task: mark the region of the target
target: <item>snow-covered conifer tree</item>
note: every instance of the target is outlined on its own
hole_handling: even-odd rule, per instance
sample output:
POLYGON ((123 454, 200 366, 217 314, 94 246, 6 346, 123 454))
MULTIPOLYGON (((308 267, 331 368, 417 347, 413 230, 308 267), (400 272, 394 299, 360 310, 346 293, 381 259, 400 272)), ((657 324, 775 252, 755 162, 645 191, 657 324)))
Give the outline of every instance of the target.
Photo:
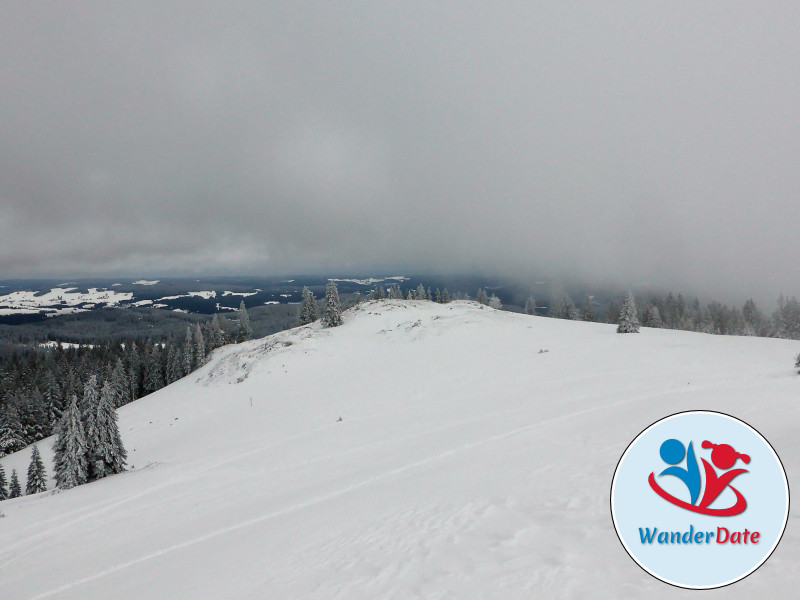
POLYGON ((33 444, 31 459, 27 473, 27 477, 26 494, 29 495, 41 492, 46 491, 47 487, 47 481, 45 468, 40 455, 37 445, 33 444))
POLYGON ((20 423, 15 410, 9 406, 4 406, 2 411, 0 411, 0 457, 15 452, 24 448, 26 444, 22 435, 22 427, 20 423))
POLYGON ((225 341, 224 336, 218 315, 214 313, 209 329, 210 334, 208 340, 209 350, 213 350, 224 345, 225 341))
POLYGON ((126 353, 128 372, 128 380, 130 387, 130 392, 129 396, 130 400, 134 400, 138 398, 141 390, 142 378, 142 361, 135 342, 130 344, 130 351, 126 353))
POLYGON ((86 439, 77 404, 77 399, 74 394, 67 408, 64 412, 56 433, 56 440, 54 444, 54 457, 56 485, 60 488, 67 489, 85 483, 88 475, 87 468, 87 452, 86 439))
POLYGON ((183 376, 187 375, 193 371, 195 367, 195 357, 191 327, 187 325, 182 351, 183 357, 183 376))
POLYGON ((18 476, 16 469, 12 469, 10 484, 9 489, 9 498, 17 498, 22 496, 22 492, 18 476))
POLYGON ((448 291, 445 287, 442 292, 442 303, 444 304, 449 303, 451 299, 448 291))
POLYGON ((644 325, 648 327, 657 328, 663 328, 663 323, 661 319, 660 312, 657 305, 651 305, 646 312, 644 325))
POLYGON ((560 313, 561 311, 562 317, 560 318, 571 320, 577 320, 578 317, 576 308, 572 300, 569 296, 565 294, 561 299, 561 303, 562 307, 560 313))
POLYGON ((492 308, 498 310, 502 309, 502 304, 499 298, 494 294, 492 294, 488 301, 488 305, 492 308))
POLYGON ((533 296, 527 298, 524 308, 525 314, 531 315, 535 315, 536 311, 535 300, 533 296))
POLYGON ((236 339, 237 343, 240 343, 252 339, 253 332, 249 317, 244 301, 242 299, 238 313, 238 323, 236 339))
POLYGON ((180 346, 176 343, 172 345, 173 350, 168 363, 168 382, 171 383, 180 379, 184 376, 183 353, 180 346))
POLYGON ((48 411, 48 422, 52 431, 60 418, 61 413, 63 408, 61 402, 61 390, 52 372, 48 371, 44 374, 42 391, 44 402, 48 411))
POLYGON ((798 374, 800 374, 800 354, 798 354, 796 358, 795 367, 796 368, 798 369, 798 374))
MULTIPOLYGON (((316 301, 313 294, 308 287, 304 287, 302 291, 302 300, 299 315, 299 325, 306 325, 314 322, 318 319, 316 301)), ((374 294, 371 299, 375 299, 374 294)))
POLYGON ((582 313, 582 321, 593 322, 596 317, 595 310, 596 312, 596 304, 592 295, 587 295, 584 300, 581 311, 582 313))
POLYGON ((92 429, 87 429, 86 438, 88 461, 92 479, 98 479, 109 475, 123 472, 127 454, 122 442, 117 422, 117 416, 114 404, 114 397, 113 388, 106 382, 102 388, 92 429))
POLYGON ((338 289, 334 281, 330 281, 327 285, 325 302, 321 316, 321 322, 324 327, 333 327, 341 325, 343 323, 341 314, 342 310, 339 300, 338 289))
POLYGON ((551 297, 549 305, 548 310, 547 316, 551 318, 564 318, 563 313, 563 305, 562 298, 558 295, 554 293, 551 297))
POLYGON ((419 300, 424 300, 428 299, 426 293, 424 286, 420 283, 417 288, 416 291, 415 297, 419 300))
POLYGON ((9 493, 8 488, 8 484, 5 471, 1 463, 0 465, 0 501, 7 499, 9 493))
POLYGON ((629 292, 621 309, 617 331, 619 333, 638 333, 640 326, 637 314, 637 309, 635 300, 633 294, 629 292))
POLYGON ((485 290, 481 288, 479 288, 476 294, 476 301, 481 304, 485 305, 488 304, 489 300, 488 296, 485 290))
POLYGON ((206 355, 206 344, 199 323, 196 323, 193 333, 193 344, 195 356, 195 364, 199 367, 205 363, 206 355))
POLYGON ((87 419, 92 419, 99 399, 99 393, 96 375, 90 375, 84 386, 83 395, 79 405, 80 411, 81 421, 85 427, 87 423, 87 419))
POLYGON ((144 381, 144 389, 145 393, 152 393, 164 387, 165 381, 163 370, 163 363, 161 357, 160 345, 155 345, 152 349, 145 362, 144 381))
POLYGON ((435 293, 434 301, 441 304, 442 303, 442 299, 441 292, 439 288, 436 288, 435 293))
MULTIPOLYGON (((118 363, 108 380, 112 401, 114 403, 114 407, 117 408, 127 403, 128 399, 124 396, 127 388, 125 378, 125 374, 124 369, 118 367, 122 366, 118 363)), ((101 389, 101 398, 103 393, 101 389)))

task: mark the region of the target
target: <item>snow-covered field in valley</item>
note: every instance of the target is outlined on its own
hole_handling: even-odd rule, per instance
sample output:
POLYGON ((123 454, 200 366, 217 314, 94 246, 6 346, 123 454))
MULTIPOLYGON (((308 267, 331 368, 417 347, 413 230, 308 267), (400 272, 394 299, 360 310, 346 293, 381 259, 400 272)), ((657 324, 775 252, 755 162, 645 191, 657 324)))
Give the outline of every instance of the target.
MULTIPOLYGON (((639 335, 617 335, 614 326, 515 315, 468 303, 388 302, 363 304, 345 314, 344 326, 328 330, 307 326, 216 351, 206 366, 169 387, 120 409, 120 427, 129 455, 129 472, 63 492, 47 493, 0 502, 0 595, 15 599, 248 599, 499 598, 684 598, 692 593, 655 581, 629 558, 615 535, 609 511, 609 488, 616 463, 629 442, 646 426, 665 415, 692 408, 725 411, 750 423, 771 442, 783 460, 790 483, 799 479, 800 378, 792 368, 798 341, 720 336, 643 328, 639 335)), ((771 559, 751 576, 730 587, 703 593, 704 598, 795 598, 800 588, 798 512, 793 506, 784 538, 771 559)), ((2 459, 7 475, 13 467, 25 475, 30 449, 2 459)), ((52 439, 39 444, 52 475, 52 439)))

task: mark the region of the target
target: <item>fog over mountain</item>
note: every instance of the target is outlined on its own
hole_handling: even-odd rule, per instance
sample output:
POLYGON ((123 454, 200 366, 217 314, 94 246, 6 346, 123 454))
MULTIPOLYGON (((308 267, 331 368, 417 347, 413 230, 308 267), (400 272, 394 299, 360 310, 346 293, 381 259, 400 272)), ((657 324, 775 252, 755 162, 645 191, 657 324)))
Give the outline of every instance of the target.
POLYGON ((800 293, 800 194, 800 5, 792 3, 595 3, 509 2, 498 5, 458 2, 415 3, 177 2, 4 2, 0 19, 0 278, 56 275, 323 272, 369 270, 477 271, 636 285, 646 283, 718 295, 800 293))

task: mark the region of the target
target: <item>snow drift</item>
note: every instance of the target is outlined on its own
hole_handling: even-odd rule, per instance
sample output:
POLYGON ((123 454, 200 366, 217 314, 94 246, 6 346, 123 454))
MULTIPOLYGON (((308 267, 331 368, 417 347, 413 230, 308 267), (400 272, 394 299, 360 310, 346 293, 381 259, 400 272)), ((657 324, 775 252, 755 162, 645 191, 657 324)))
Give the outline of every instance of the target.
MULTIPOLYGON (((389 301, 363 304, 346 313, 343 327, 325 330, 314 324, 216 351, 207 365, 188 377, 120 410, 120 427, 129 455, 127 473, 62 492, 53 491, 0 503, 0 589, 4 598, 220 599, 356 598, 674 598, 688 594, 649 577, 628 557, 614 533, 609 512, 609 490, 614 468, 625 447, 641 429, 667 414, 690 409, 721 410, 743 419, 763 433, 781 455, 791 484, 797 471, 800 379, 791 368, 799 343, 772 339, 726 337, 643 328, 640 334, 619 335, 611 325, 555 320, 501 312, 474 304, 389 301)), ((750 577, 730 587, 705 593, 710 598, 793 597, 799 587, 797 513, 793 508, 785 537, 770 560, 750 577)), ((27 470, 29 449, 2 459, 6 472, 27 470)), ((52 459, 51 439, 39 444, 45 459, 52 459)))

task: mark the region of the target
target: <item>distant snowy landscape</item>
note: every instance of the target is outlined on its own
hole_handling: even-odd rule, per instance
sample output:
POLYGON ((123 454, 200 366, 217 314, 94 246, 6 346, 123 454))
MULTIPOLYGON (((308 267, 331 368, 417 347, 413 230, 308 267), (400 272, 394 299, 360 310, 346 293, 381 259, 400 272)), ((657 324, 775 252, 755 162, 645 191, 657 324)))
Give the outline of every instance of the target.
MULTIPOLYGON (((617 335, 615 326, 501 312, 472 302, 381 301, 363 303, 344 313, 344 326, 324 330, 318 323, 216 350, 205 366, 159 391, 119 409, 120 428, 128 454, 129 471, 68 490, 47 492, 0 502, 0 588, 3 598, 220 599, 529 598, 685 598, 690 592, 668 586, 647 575, 627 555, 614 533, 609 510, 609 489, 614 469, 627 444, 648 424, 676 411, 699 409, 723 411, 747 421, 771 442, 783 461, 791 485, 799 476, 800 442, 798 433, 800 378, 792 367, 800 342, 644 328, 637 335, 617 335)), ((798 513, 793 507, 786 532, 773 557, 754 574, 733 586, 703 593, 709 598, 791 598, 800 587, 798 513)), ((1 459, 6 473, 27 471, 29 448, 1 459)), ((52 437, 38 444, 52 477, 52 437)))

